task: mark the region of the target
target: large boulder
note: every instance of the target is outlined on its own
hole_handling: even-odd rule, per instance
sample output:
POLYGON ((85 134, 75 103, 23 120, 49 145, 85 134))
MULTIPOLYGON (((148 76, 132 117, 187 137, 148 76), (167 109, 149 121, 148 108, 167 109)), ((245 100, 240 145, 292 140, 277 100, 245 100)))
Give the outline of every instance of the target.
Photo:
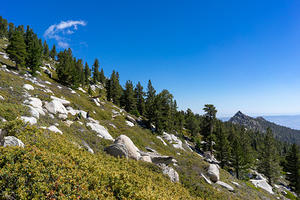
POLYGON ((104 149, 105 152, 115 157, 123 157, 128 158, 128 151, 125 145, 123 144, 113 144, 109 146, 104 149))
POLYGON ((55 126, 53 125, 47 128, 47 129, 53 132, 62 134, 64 133, 55 126))
POLYGON ((124 144, 126 148, 128 151, 128 157, 136 160, 139 160, 140 156, 141 156, 139 152, 139 150, 134 144, 131 140, 130 138, 125 135, 121 135, 117 138, 116 139, 114 143, 117 144, 124 144))
POLYGON ((32 85, 28 84, 24 84, 23 87, 24 89, 29 90, 34 90, 34 87, 32 85))
POLYGON ((64 106, 61 101, 55 100, 50 101, 52 102, 47 102, 45 105, 45 107, 48 111, 49 112, 53 114, 59 113, 62 114, 67 114, 68 112, 64 106))
POLYGON ((24 147, 24 143, 20 140, 17 138, 13 136, 6 136, 8 137, 4 137, 3 147, 4 145, 4 147, 13 146, 24 147))
POLYGON ((177 137, 173 134, 169 134, 165 132, 163 132, 163 136, 162 134, 163 139, 167 140, 170 144, 172 144, 174 148, 179 149, 185 150, 184 149, 182 146, 182 141, 177 137))
POLYGON ((110 140, 114 141, 112 140, 114 140, 112 136, 109 133, 106 128, 97 123, 93 123, 89 122, 88 124, 87 122, 87 126, 89 126, 93 131, 97 132, 97 136, 98 136, 105 139, 110 140))
POLYGON ((25 122, 25 123, 29 123, 29 124, 33 125, 37 123, 37 119, 33 117, 21 116, 21 120, 25 122))
POLYGON ((62 104, 66 106, 70 104, 70 101, 60 98, 53 96, 51 96, 51 99, 54 100, 60 101, 62 104))
POLYGON ((162 170, 163 174, 164 174, 168 175, 171 181, 174 182, 179 182, 179 176, 176 170, 175 170, 171 167, 168 166, 164 164, 158 164, 158 165, 162 170))
POLYGON ((219 181, 219 170, 216 164, 210 164, 208 168, 207 173, 211 181, 215 182, 219 181))

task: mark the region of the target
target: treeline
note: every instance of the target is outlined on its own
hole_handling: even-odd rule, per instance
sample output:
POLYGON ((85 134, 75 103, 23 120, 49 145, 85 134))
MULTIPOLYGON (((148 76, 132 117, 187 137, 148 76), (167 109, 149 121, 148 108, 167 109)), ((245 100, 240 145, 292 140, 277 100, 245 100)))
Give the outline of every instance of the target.
POLYGON ((65 85, 74 88, 81 86, 87 86, 89 94, 105 97, 106 99, 123 108, 129 113, 141 118, 145 125, 156 133, 160 134, 165 131, 171 133, 175 133, 181 137, 187 138, 193 142, 197 151, 202 152, 210 152, 215 155, 221 167, 227 170, 240 179, 248 179, 247 175, 250 169, 255 169, 264 174, 268 179, 270 184, 274 184, 281 174, 281 172, 286 173, 286 177, 290 182, 291 188, 298 193, 300 192, 299 157, 299 147, 294 144, 292 145, 280 142, 274 138, 271 129, 268 129, 266 133, 257 132, 229 123, 222 122, 216 118, 217 109, 212 105, 208 104, 203 107, 205 115, 194 114, 190 108, 185 111, 178 110, 176 101, 171 93, 167 90, 163 90, 158 93, 153 86, 149 79, 147 88, 144 88, 139 81, 136 85, 128 79, 124 87, 121 86, 119 73, 114 70, 109 78, 105 76, 103 68, 99 70, 100 66, 98 59, 95 59, 91 70, 88 64, 84 63, 82 59, 78 59, 73 56, 71 49, 63 50, 57 54, 55 45, 50 52, 46 41, 42 42, 28 25, 25 31, 23 26, 14 27, 12 23, 8 24, 6 20, 0 17, 0 38, 8 38, 10 44, 7 49, 9 56, 16 64, 17 68, 26 66, 30 68, 34 75, 42 61, 51 59, 57 61, 56 70, 58 81, 65 85), (96 93, 91 90, 91 84, 100 84, 103 86, 96 93))
POLYGON ((37 70, 38 71, 43 59, 48 60, 51 58, 55 60, 56 54, 56 48, 54 44, 50 52, 46 41, 42 42, 42 40, 38 38, 37 34, 35 34, 30 26, 26 26, 26 32, 23 25, 21 25, 16 27, 13 23, 8 23, 6 19, 5 19, 0 16, 0 38, 8 38, 9 44, 6 50, 8 54, 10 59, 15 62, 17 69, 24 68, 30 68, 32 75, 36 75, 37 70))

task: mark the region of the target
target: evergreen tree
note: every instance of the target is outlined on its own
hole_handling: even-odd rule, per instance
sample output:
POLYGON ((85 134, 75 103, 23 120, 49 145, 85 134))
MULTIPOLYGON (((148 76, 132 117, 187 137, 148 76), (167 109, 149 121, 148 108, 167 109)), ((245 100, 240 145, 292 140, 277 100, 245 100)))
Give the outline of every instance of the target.
POLYGON ((0 16, 0 38, 3 38, 8 36, 8 24, 6 19, 2 18, 2 16, 0 16))
POLYGON ((287 180, 291 181, 290 182, 290 187, 298 194, 300 194, 300 166, 299 151, 299 147, 295 144, 293 144, 291 148, 286 157, 286 161, 287 161, 285 168, 285 171, 288 172, 286 176, 287 180))
POLYGON ((85 84, 89 84, 89 79, 91 75, 91 72, 87 62, 85 64, 84 73, 85 79, 84 77, 85 83, 85 84))
POLYGON ((215 136, 216 134, 216 144, 215 148, 216 152, 216 158, 220 161, 220 165, 223 169, 225 166, 229 166, 230 156, 231 151, 230 146, 230 144, 228 140, 228 134, 223 125, 219 120, 216 125, 215 136))
POLYGON ((278 153, 276 147, 275 140, 273 136, 272 130, 269 128, 268 127, 264 140, 263 148, 262 148, 259 166, 260 173, 261 172, 267 177, 270 184, 273 184, 279 175, 280 170, 279 166, 278 153))
POLYGON ((96 58, 93 65, 93 80, 95 84, 98 80, 99 82, 99 62, 97 58, 96 58))
POLYGON ((188 129, 193 137, 196 137, 200 130, 199 124, 194 114, 191 109, 188 108, 185 114, 185 125, 186 129, 188 129))
POLYGON ((54 60, 55 60, 57 53, 55 44, 53 44, 53 46, 50 52, 50 57, 54 60))
POLYGON ((50 52, 49 54, 49 49, 48 45, 46 41, 44 41, 43 48, 43 55, 46 60, 50 59, 49 58, 50 52))
POLYGON ((16 68, 19 69, 19 67, 24 67, 25 63, 26 53, 26 45, 24 41, 24 38, 21 32, 19 31, 14 31, 9 41, 10 41, 10 43, 7 48, 7 52, 9 55, 10 59, 12 59, 16 64, 16 68))
POLYGON ((110 93, 112 102, 117 105, 120 105, 120 101, 122 94, 122 88, 119 82, 119 76, 118 72, 116 72, 113 70, 110 80, 110 93))
POLYGON ((9 40, 11 40, 11 38, 14 32, 15 32, 15 28, 13 23, 9 23, 8 37, 9 40))
POLYGON ((145 111, 145 100, 144 98, 145 94, 143 90, 143 87, 139 81, 135 88, 135 96, 137 103, 137 108, 138 112, 140 115, 144 115, 145 111))
POLYGON ((134 91, 132 82, 128 80, 126 83, 124 93, 124 102, 125 110, 130 113, 134 114, 136 111, 136 99, 134 95, 134 91))
POLYGON ((148 120, 148 126, 151 127, 152 122, 153 124, 154 114, 155 110, 153 109, 154 105, 155 98, 156 94, 156 92, 152 85, 151 80, 149 80, 148 83, 146 97, 145 108, 146 112, 145 115, 148 120))
POLYGON ((75 65, 74 67, 74 62, 71 49, 69 48, 68 50, 64 49, 66 50, 60 52, 57 57, 58 57, 58 63, 56 67, 56 72, 58 76, 59 81, 63 84, 65 85, 72 86, 73 82, 73 78, 75 70, 74 71, 75 65))
POLYGON ((99 75, 99 79, 100 83, 104 84, 106 80, 103 68, 102 67, 99 75))
POLYGON ((31 69, 32 76, 33 74, 35 76, 37 71, 39 71, 39 67, 41 63, 42 54, 42 50, 40 47, 37 37, 35 37, 32 39, 33 40, 29 42, 27 50, 27 55, 26 62, 27 66, 31 69))
POLYGON ((202 109, 205 111, 204 118, 204 125, 203 132, 204 138, 207 144, 205 150, 213 151, 213 131, 216 118, 216 115, 217 111, 213 104, 206 104, 204 108, 202 109))

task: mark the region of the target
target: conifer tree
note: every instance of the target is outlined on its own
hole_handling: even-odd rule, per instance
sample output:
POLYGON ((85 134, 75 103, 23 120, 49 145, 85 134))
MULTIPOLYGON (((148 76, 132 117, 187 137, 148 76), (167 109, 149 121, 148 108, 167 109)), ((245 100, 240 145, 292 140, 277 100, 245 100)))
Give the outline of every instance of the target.
POLYGON ((91 75, 91 72, 87 62, 85 63, 84 74, 85 78, 84 81, 85 79, 85 84, 89 84, 89 79, 91 75))
POLYGON ((35 37, 32 39, 33 40, 29 42, 27 50, 27 55, 26 62, 27 66, 31 69, 32 76, 33 74, 35 76, 37 71, 39 71, 39 67, 41 63, 42 54, 42 50, 40 47, 37 37, 35 37))
POLYGON ((102 67, 99 75, 99 79, 100 83, 104 84, 106 80, 103 68, 102 67))
POLYGON ((216 118, 216 115, 217 111, 213 104, 206 104, 204 108, 202 109, 205 111, 204 118, 204 127, 203 132, 204 138, 207 144, 205 149, 209 151, 212 151, 213 145, 213 131, 216 118))
POLYGON ((125 110, 130 113, 134 114, 136 111, 136 99, 134 95, 134 91, 132 82, 128 80, 127 82, 126 80, 126 83, 124 93, 124 100, 123 98, 124 102, 125 110))
POLYGON ((2 18, 2 16, 0 16, 0 38, 3 38, 8 36, 8 24, 6 19, 2 18))
POLYGON ((115 70, 113 70, 110 80, 110 86, 109 84, 110 89, 110 93, 112 102, 117 105, 120 105, 120 101, 122 94, 122 88, 119 82, 119 73, 114 71, 115 70))
POLYGON ((57 53, 55 44, 53 44, 53 46, 50 52, 50 57, 54 60, 55 60, 57 53))
POLYGON ((148 126, 151 127, 152 122, 153 124, 154 112, 155 110, 153 109, 154 105, 155 98, 156 94, 156 92, 152 85, 151 80, 149 80, 148 83, 146 97, 145 109, 146 111, 145 115, 148 120, 148 126))
POLYGON ((96 58, 93 65, 93 80, 95 84, 98 80, 99 82, 99 62, 97 58, 96 58))
POLYGON ((299 151, 299 147, 295 144, 293 144, 291 148, 286 157, 286 161, 287 161, 285 168, 285 171, 288 172, 286 176, 287 180, 291 181, 290 182, 290 187, 298 194, 300 194, 300 166, 299 151))
POLYGON ((270 184, 272 185, 277 178, 278 178, 280 170, 278 157, 278 153, 275 145, 275 140, 273 136, 272 129, 268 128, 264 138, 264 142, 261 154, 259 166, 259 170, 267 177, 270 184))
POLYGON ((191 109, 188 108, 185 114, 185 125, 186 129, 188 129, 190 131, 192 136, 195 137, 196 137, 200 130, 199 124, 194 114, 191 109))
POLYGON ((24 41, 24 38, 21 32, 19 31, 14 31, 9 41, 10 41, 10 43, 7 48, 7 52, 9 55, 10 59, 12 59, 16 64, 16 68, 19 69, 19 67, 24 67, 25 63, 26 53, 26 45, 24 41))
POLYGON ((215 148, 216 152, 216 158, 220 161, 220 165, 223 169, 225 166, 229 166, 230 156, 231 151, 230 146, 230 144, 228 140, 228 136, 227 132, 224 128, 222 123, 219 120, 216 125, 215 136, 216 134, 216 144, 215 148))
POLYGON ((46 41, 44 41, 43 48, 43 55, 46 60, 50 59, 49 58, 50 52, 49 54, 49 49, 48 45, 46 41))
POLYGON ((137 109, 140 115, 144 115, 145 111, 145 100, 144 98, 145 94, 143 90, 143 87, 139 81, 135 88, 135 96, 137 103, 137 109))
POLYGON ((71 49, 69 48, 68 50, 64 49, 66 50, 60 52, 57 57, 58 57, 58 63, 56 67, 56 72, 58 76, 59 81, 63 84, 65 85, 72 86, 73 82, 74 68, 74 62, 71 49))
POLYGON ((8 35, 8 39, 10 40, 12 36, 15 31, 15 28, 13 23, 9 23, 8 35))

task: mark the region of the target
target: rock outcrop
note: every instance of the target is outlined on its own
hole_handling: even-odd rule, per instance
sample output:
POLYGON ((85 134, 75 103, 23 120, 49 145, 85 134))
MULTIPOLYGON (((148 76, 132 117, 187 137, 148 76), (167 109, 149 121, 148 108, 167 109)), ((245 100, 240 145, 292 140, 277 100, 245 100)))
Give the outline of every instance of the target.
POLYGON ((179 182, 179 176, 177 172, 171 167, 170 167, 165 164, 158 164, 158 165, 162 170, 163 174, 164 174, 168 175, 171 181, 174 182, 179 182))
POLYGON ((219 170, 217 166, 218 165, 212 164, 210 164, 208 168, 207 173, 209 177, 212 182, 216 182, 219 181, 219 170))
POLYGON ((4 137, 4 139, 3 146, 5 147, 14 146, 23 147, 25 146, 23 142, 17 138, 13 136, 8 136, 4 137))
POLYGON ((98 136, 105 139, 110 140, 114 141, 112 140, 114 140, 112 136, 109 133, 106 128, 97 123, 94 123, 90 122, 85 125, 89 126, 93 131, 97 132, 97 136, 98 136))

